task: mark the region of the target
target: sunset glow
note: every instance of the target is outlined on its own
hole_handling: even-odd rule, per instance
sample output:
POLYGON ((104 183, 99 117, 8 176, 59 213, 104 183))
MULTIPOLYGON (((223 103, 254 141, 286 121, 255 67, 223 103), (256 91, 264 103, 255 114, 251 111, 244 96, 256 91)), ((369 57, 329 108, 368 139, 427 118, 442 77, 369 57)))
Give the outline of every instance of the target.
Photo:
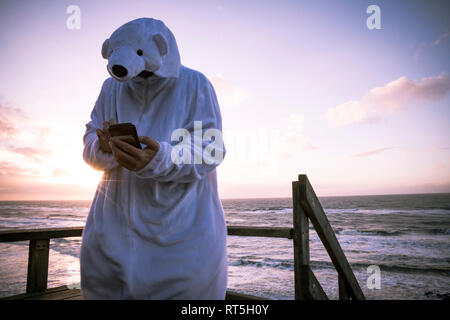
POLYGON ((0 200, 91 199, 102 174, 89 167, 82 159, 84 129, 103 82, 109 75, 100 53, 103 41, 118 27, 129 20, 144 16, 160 19, 174 32, 180 51, 182 64, 206 74, 215 88, 223 115, 223 135, 227 153, 218 170, 219 191, 222 198, 271 197, 289 197, 292 183, 300 173, 307 174, 320 196, 337 195, 450 192, 450 58, 450 24, 444 2, 439 5, 425 1, 377 1, 382 11, 381 30, 369 30, 366 25, 368 1, 324 1, 148 1, 56 1, 2 1, 0 5, 0 144, 0 200), (81 10, 80 29, 68 29, 66 8, 75 3, 81 10))

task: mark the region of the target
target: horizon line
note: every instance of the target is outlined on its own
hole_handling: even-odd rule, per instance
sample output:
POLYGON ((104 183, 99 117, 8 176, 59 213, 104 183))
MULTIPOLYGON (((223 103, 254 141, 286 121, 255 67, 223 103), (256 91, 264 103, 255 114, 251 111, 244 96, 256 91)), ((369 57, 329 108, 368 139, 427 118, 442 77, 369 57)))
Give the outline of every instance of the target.
MULTIPOLYGON (((390 196, 413 195, 439 195, 450 194, 450 190, 449 192, 445 192, 415 193, 400 193, 378 194, 364 194, 342 195, 338 195, 316 196, 319 198, 344 197, 357 197, 380 196, 390 196)), ((31 202, 32 201, 92 201, 93 199, 20 199, 6 200, 0 199, 0 202, 10 202, 27 201, 31 202)), ((280 196, 276 197, 248 197, 234 198, 228 197, 220 198, 220 200, 241 200, 264 199, 292 199, 292 196, 280 196)))

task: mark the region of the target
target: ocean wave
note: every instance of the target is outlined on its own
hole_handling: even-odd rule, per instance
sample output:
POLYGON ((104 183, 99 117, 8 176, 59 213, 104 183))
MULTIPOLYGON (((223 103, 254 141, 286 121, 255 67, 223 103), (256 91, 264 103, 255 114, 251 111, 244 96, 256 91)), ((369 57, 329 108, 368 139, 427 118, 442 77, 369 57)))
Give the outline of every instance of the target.
POLYGON ((346 235, 367 236, 396 236, 404 234, 404 232, 398 231, 375 230, 335 230, 336 234, 342 235, 346 235))
MULTIPOLYGON (((386 271, 403 273, 414 274, 437 274, 446 276, 450 276, 450 268, 438 268, 434 267, 414 266, 402 266, 398 265, 380 264, 375 264, 380 267, 381 272, 386 271)), ((369 266, 368 264, 354 263, 353 262, 352 267, 360 267, 365 269, 369 266)))
POLYGON ((426 234, 437 235, 450 235, 450 228, 437 228, 435 229, 426 230, 424 233, 426 234))
POLYGON ((265 213, 275 213, 279 214, 288 213, 292 213, 292 207, 268 207, 266 208, 257 208, 237 213, 258 213, 260 214, 265 213))
POLYGON ((391 208, 375 209, 353 208, 327 208, 323 210, 328 214, 348 214, 352 213, 361 214, 373 214, 377 215, 392 214, 414 214, 412 215, 421 214, 425 215, 430 214, 450 214, 450 210, 446 208, 421 209, 397 209, 391 208))
POLYGON ((398 236, 410 234, 435 235, 450 235, 450 228, 440 228, 420 230, 411 230, 407 231, 391 230, 351 230, 353 229, 344 230, 337 228, 333 229, 337 235, 360 236, 398 236))
MULTIPOLYGON (((394 272, 412 274, 435 274, 447 276, 450 276, 450 268, 446 267, 420 266, 405 266, 397 265, 382 263, 373 263, 375 262, 367 263, 361 263, 351 263, 351 267, 355 270, 360 269, 367 270, 367 267, 371 265, 376 265, 380 268, 381 272, 394 272)), ((334 268, 333 262, 323 261, 311 261, 310 263, 312 268, 323 269, 334 268)))
POLYGON ((294 264, 293 259, 287 260, 281 259, 265 258, 262 260, 256 260, 243 257, 235 260, 231 259, 230 258, 229 265, 232 266, 245 266, 266 267, 280 269, 284 269, 293 270, 294 266, 294 264))
MULTIPOLYGON (((354 270, 359 269, 367 270, 367 267, 374 264, 380 267, 381 272, 392 272, 412 274, 436 274, 446 276, 450 276, 450 268, 429 267, 417 266, 403 266, 386 264, 366 263, 351 263, 351 265, 354 270)), ((294 271, 294 263, 293 259, 288 260, 268 259, 259 260, 245 259, 241 258, 233 261, 228 262, 230 266, 251 266, 259 268, 270 268, 294 271)), ((310 263, 312 269, 331 269, 335 270, 333 263, 328 261, 316 261, 312 260, 310 263)))

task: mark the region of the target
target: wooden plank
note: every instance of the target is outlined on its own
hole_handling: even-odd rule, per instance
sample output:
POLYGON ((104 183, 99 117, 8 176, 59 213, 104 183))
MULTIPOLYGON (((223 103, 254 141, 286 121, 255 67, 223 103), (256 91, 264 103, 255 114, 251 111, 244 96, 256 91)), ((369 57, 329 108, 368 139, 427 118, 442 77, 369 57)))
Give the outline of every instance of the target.
MULTIPOLYGON (((83 300, 82 294, 80 289, 70 289, 66 286, 59 286, 61 287, 50 288, 43 292, 27 294, 22 294, 4 298, 2 300, 64 300, 83 300)), ((247 294, 239 293, 231 290, 227 290, 225 300, 269 300, 265 298, 247 294)))
POLYGON ((57 291, 59 292, 47 293, 47 292, 39 296, 28 298, 25 300, 63 300, 81 296, 81 293, 80 289, 66 289, 68 290, 57 291))
POLYGON ((309 267, 309 273, 310 273, 309 277, 310 281, 309 284, 310 286, 309 291, 311 295, 311 299, 316 300, 329 300, 328 297, 324 291, 322 287, 315 276, 312 270, 309 267))
POLYGON ((295 181, 292 184, 293 212, 294 235, 293 239, 294 261, 295 300, 309 300, 313 298, 310 292, 310 274, 309 263, 310 259, 309 244, 309 221, 307 216, 303 211, 300 201, 299 186, 299 182, 295 181))
POLYGON ((0 231, 0 242, 9 242, 30 240, 49 239, 55 238, 74 237, 81 236, 82 234, 83 227, 68 227, 66 228, 54 228, 40 229, 36 229, 4 230, 0 231))
POLYGON ((300 201, 303 209, 311 221, 317 233, 328 253, 337 271, 341 276, 348 289, 350 297, 353 299, 364 300, 365 298, 361 289, 340 245, 321 205, 306 175, 299 175, 299 183, 300 201))
POLYGON ((22 300, 27 299, 38 296, 48 293, 51 293, 60 291, 65 290, 69 290, 67 286, 59 286, 61 287, 56 287, 50 288, 43 292, 25 293, 23 293, 11 296, 4 297, 0 298, 0 300, 22 300))
POLYGON ((47 286, 48 271, 49 251, 49 239, 41 239, 37 240, 30 240, 29 248, 27 280, 26 293, 46 291, 47 286))
POLYGON ((235 291, 227 290, 225 300, 270 300, 265 298, 252 295, 245 294, 236 292, 235 291))
POLYGON ((293 229, 284 227, 260 227, 238 226, 228 226, 227 228, 229 236, 242 236, 265 237, 275 237, 292 239, 293 233, 293 229))
POLYGON ((81 293, 79 295, 71 297, 64 299, 65 300, 84 300, 84 299, 81 293))
POLYGON ((338 273, 338 288, 339 300, 349 300, 350 298, 347 292, 347 289, 343 280, 341 276, 338 273))
MULTIPOLYGON (((50 292, 45 292, 41 293, 31 296, 24 298, 27 300, 83 300, 83 298, 80 289, 69 289, 64 286, 61 290, 50 292)), ((265 298, 247 294, 240 293, 230 290, 226 290, 226 300, 269 300, 265 298)))
MULTIPOLYGON (((77 237, 82 235, 83 227, 70 227, 66 228, 33 229, 7 230, 0 231, 0 242, 9 242, 30 240, 59 238, 70 237, 77 237)), ((276 237, 292 239, 293 229, 284 227, 260 227, 238 226, 228 226, 228 235, 245 236, 270 237, 276 237)))
POLYGON ((53 287, 41 292, 28 293, 15 295, 13 296, 5 297, 0 300, 82 300, 81 289, 70 289, 64 285, 65 286, 53 287))

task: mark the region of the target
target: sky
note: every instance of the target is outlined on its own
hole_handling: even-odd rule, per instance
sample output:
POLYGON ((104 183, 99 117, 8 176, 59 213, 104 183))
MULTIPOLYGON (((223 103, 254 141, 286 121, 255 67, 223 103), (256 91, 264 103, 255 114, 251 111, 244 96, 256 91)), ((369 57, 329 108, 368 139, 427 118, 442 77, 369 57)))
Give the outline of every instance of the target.
POLYGON ((223 118, 223 135, 227 153, 224 161, 218 168, 219 193, 222 198, 291 197, 291 182, 300 174, 307 174, 317 194, 321 196, 450 192, 450 54, 450 3, 446 1, 407 0, 389 1, 337 0, 305 1, 67 1, 15 1, 1 0, 0 5, 0 180, 0 200, 49 200, 92 199, 102 173, 91 169, 82 158, 82 136, 103 82, 109 75, 101 51, 102 42, 116 29, 128 21, 145 16, 162 20, 176 36, 183 65, 201 72, 210 80, 216 91, 223 118), (378 5, 380 29, 368 29, 367 21, 374 13, 366 9, 371 5, 378 5), (80 9, 80 28, 68 28, 73 11, 67 9, 74 4, 80 9))

